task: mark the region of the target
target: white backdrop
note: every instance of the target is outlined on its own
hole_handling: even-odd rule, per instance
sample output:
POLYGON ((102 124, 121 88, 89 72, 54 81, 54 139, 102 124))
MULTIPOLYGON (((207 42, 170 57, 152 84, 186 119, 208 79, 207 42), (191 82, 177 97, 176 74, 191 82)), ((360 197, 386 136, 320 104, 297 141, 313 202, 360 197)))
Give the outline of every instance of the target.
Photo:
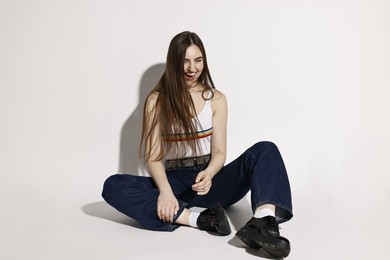
MULTIPOLYGON (((2 259, 26 259, 22 249, 50 259, 52 254, 43 255, 35 241, 51 241, 53 237, 50 230, 65 222, 71 227, 90 225, 94 218, 77 218, 87 204, 101 201, 101 186, 107 176, 119 171, 130 172, 134 170, 143 100, 163 72, 168 43, 174 35, 185 30, 195 31, 205 43, 209 65, 216 87, 227 95, 229 102, 228 162, 255 142, 262 140, 273 140, 280 148, 288 170, 292 187, 295 216, 286 226, 293 248, 291 258, 299 259, 318 258, 320 247, 306 247, 311 240, 326 244, 331 238, 339 252, 346 248, 363 248, 354 258, 361 259, 382 254, 390 228, 384 220, 390 216, 390 167, 387 162, 390 144, 389 104, 390 92, 390 4, 386 0, 276 1, 249 0, 239 1, 218 0, 189 2, 168 0, 162 1, 79 0, 57 1, 0 0, 0 173, 2 209, 0 214, 2 259), (360 237, 356 242, 345 243, 350 237, 360 237)), ((322 259, 336 259, 337 255, 330 253, 322 259)))

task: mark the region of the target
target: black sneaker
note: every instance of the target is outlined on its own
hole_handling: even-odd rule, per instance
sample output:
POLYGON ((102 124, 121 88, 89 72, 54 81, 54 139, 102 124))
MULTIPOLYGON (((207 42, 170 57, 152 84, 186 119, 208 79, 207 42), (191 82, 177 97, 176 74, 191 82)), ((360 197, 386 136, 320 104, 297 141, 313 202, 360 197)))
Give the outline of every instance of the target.
POLYGON ((246 244, 254 249, 258 249, 262 248, 269 253, 269 254, 278 258, 283 258, 288 256, 290 252, 290 244, 289 240, 281 236, 280 235, 278 225, 274 216, 267 216, 262 218, 253 218, 248 221, 235 235, 246 244))
POLYGON ((231 232, 230 226, 224 210, 220 203, 217 204, 212 206, 200 213, 200 214, 197 220, 197 224, 199 229, 208 231, 217 232, 222 235, 229 235, 231 232))

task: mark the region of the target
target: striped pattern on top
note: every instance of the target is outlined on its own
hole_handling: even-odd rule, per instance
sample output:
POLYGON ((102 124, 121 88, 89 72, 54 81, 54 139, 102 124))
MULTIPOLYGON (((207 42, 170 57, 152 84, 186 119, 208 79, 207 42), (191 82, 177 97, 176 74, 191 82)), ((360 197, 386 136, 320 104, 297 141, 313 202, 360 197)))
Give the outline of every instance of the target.
POLYGON ((185 133, 175 134, 164 135, 163 138, 164 141, 174 142, 183 141, 187 141, 204 138, 212 135, 212 131, 213 129, 212 127, 210 128, 205 130, 199 131, 194 134, 189 134, 185 133))

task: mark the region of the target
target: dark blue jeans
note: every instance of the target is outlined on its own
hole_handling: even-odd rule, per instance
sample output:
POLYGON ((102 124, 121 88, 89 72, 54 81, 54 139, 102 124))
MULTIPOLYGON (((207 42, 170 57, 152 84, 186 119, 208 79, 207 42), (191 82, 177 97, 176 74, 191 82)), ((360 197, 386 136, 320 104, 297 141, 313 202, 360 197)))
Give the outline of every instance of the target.
MULTIPOLYGON (((259 142, 248 149, 239 157, 222 168, 214 177, 212 187, 207 195, 199 196, 191 188, 199 171, 203 170, 207 165, 194 167, 170 169, 166 170, 168 180, 180 206, 177 216, 186 208, 196 206, 206 208, 218 202, 227 207, 241 200, 251 190, 251 202, 253 213, 258 206, 265 204, 272 204, 276 206, 276 217, 279 224, 292 218, 292 209, 290 185, 284 163, 277 146, 271 142, 259 142)), ((172 231, 180 226, 174 223, 165 223, 157 218, 157 200, 159 192, 151 177, 137 176, 126 174, 116 174, 108 178, 104 184, 102 196, 109 204, 121 212, 138 221, 148 229, 162 231, 172 231)))

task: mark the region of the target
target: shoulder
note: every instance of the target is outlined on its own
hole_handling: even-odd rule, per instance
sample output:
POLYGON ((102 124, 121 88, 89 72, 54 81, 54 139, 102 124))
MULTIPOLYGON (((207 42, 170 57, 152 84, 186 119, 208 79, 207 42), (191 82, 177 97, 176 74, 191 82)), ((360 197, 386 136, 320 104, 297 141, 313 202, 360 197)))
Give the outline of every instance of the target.
POLYGON ((218 90, 214 89, 214 94, 211 100, 211 105, 214 112, 221 109, 226 110, 227 108, 227 99, 224 93, 218 90))
POLYGON ((159 95, 159 92, 158 91, 155 91, 151 92, 148 96, 146 100, 146 102, 156 102, 157 99, 159 95))
POLYGON ((227 99, 224 93, 218 90, 214 89, 213 91, 214 93, 213 97, 211 101, 214 103, 227 103, 227 99))
POLYGON ((148 95, 146 100, 146 104, 156 104, 157 100, 159 96, 159 92, 158 91, 154 91, 152 92, 148 95))
POLYGON ((154 91, 150 93, 146 99, 145 104, 145 110, 149 112, 150 111, 154 109, 156 105, 159 94, 159 92, 155 91, 154 91))

